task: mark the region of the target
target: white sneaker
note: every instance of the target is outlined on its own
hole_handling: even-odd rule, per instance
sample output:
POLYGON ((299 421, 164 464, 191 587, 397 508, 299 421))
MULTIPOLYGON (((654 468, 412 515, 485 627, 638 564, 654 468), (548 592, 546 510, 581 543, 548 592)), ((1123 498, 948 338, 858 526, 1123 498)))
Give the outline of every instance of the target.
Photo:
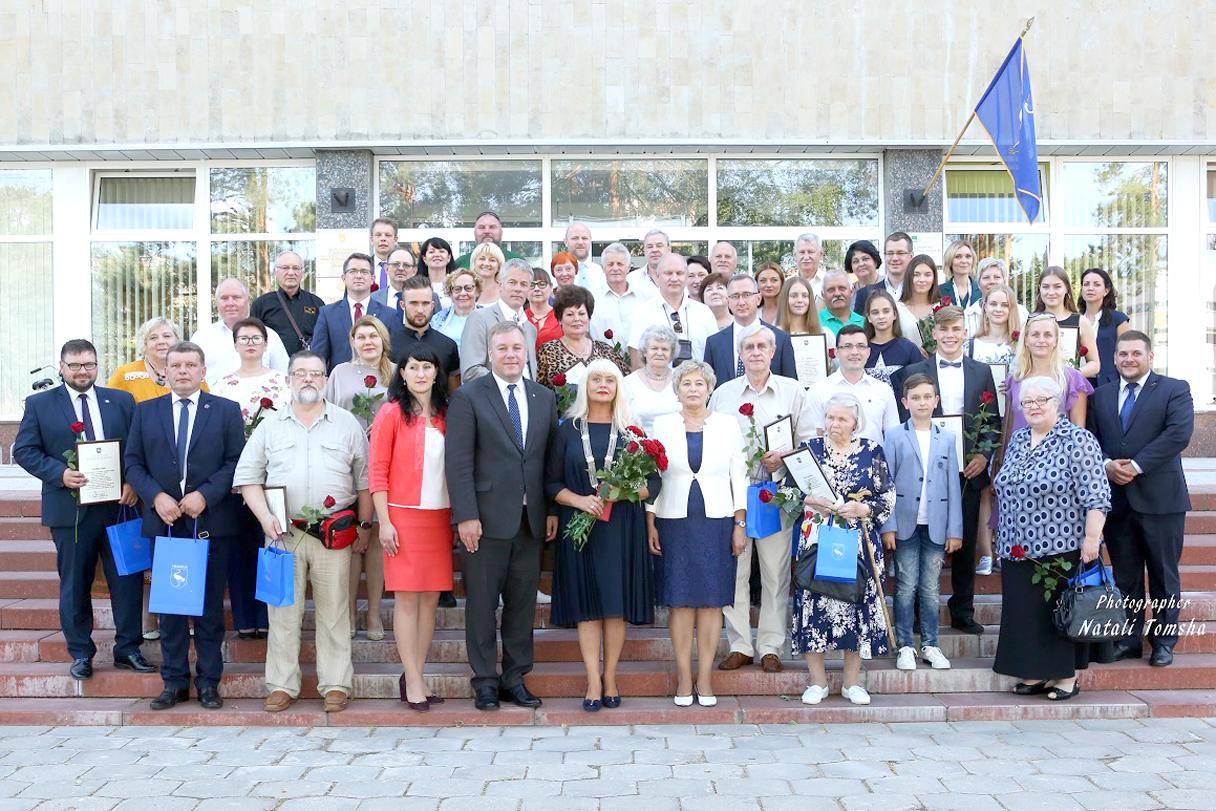
POLYGON ((855 705, 869 705, 871 701, 870 696, 866 690, 859 685, 855 685, 850 687, 844 687, 841 692, 842 697, 846 698, 855 705))
MULTIPOLYGON (((921 650, 921 658, 927 663, 931 665, 933 669, 940 670, 951 669, 951 664, 938 647, 932 646, 924 646, 921 650)), ((904 649, 900 649, 902 654, 904 649)), ((905 650, 911 650, 910 648, 905 650)))
POLYGON ((810 685, 804 691, 801 697, 802 703, 809 705, 818 705, 829 693, 827 686, 810 685))
POLYGON ((914 649, 910 646, 904 646, 899 648, 896 664, 897 669, 904 671, 912 671, 916 670, 916 654, 914 649))
POLYGON ((991 556, 986 555, 980 557, 974 574, 985 576, 991 575, 993 572, 993 562, 991 556))
POLYGON ((551 603, 552 599, 550 595, 546 594, 538 589, 536 596, 536 605, 546 605, 551 603))

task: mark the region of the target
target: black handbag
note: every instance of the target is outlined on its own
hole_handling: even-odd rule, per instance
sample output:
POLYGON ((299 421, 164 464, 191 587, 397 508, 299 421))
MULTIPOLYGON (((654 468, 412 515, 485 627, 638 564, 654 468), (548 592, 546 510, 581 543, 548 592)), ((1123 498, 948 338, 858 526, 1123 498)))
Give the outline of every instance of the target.
POLYGON ((1074 642, 1083 643, 1116 641, 1127 636, 1126 616, 1122 594, 1110 579, 1110 574, 1106 567, 1098 565, 1101 573, 1099 584, 1090 586, 1080 584, 1066 588, 1058 598, 1053 614, 1053 620, 1056 627, 1062 634, 1074 642))
MULTIPOLYGON (((869 576, 862 561, 857 560, 857 577, 851 582, 839 582, 816 579, 815 574, 819 545, 815 544, 799 554, 794 565, 792 579, 797 587, 809 592, 853 604, 861 604, 864 600, 866 582, 869 576)), ((868 539, 863 537, 860 543, 868 543, 868 539)))

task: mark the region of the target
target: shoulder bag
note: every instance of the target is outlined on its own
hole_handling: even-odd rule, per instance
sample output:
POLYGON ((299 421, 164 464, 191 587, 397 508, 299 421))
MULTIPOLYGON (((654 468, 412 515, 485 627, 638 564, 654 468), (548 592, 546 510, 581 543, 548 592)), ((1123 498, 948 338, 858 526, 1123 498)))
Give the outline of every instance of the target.
POLYGON ((280 289, 276 289, 276 296, 303 350, 310 350, 310 342, 304 336, 289 308, 288 303, 280 289))

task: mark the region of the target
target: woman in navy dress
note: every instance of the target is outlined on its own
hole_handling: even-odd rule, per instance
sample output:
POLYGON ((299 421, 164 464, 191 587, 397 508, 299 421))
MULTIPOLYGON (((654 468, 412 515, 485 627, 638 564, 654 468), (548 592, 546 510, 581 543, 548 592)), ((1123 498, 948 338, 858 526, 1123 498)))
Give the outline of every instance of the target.
MULTIPOLYGON (((596 521, 581 551, 564 534, 569 521, 581 511, 599 517, 606 508, 592 483, 592 470, 600 471, 637 437, 628 428, 636 424, 628 408, 621 372, 610 359, 594 359, 588 366, 584 380, 548 454, 546 496, 557 503, 560 524, 553 581, 552 618, 557 626, 577 626, 580 650, 588 674, 584 705, 586 711, 620 707, 621 700, 615 674, 626 636, 626 624, 651 624, 654 618, 650 560, 648 549, 644 508, 640 502, 613 501, 609 521, 596 521), (601 647, 603 655, 603 676, 600 672, 601 647)), ((659 493, 658 475, 651 477, 639 494, 642 501, 659 493)))
POLYGON ((706 363, 692 360, 682 363, 673 374, 675 391, 681 403, 681 412, 656 417, 653 436, 664 445, 670 462, 663 476, 663 489, 653 505, 647 505, 650 550, 662 558, 662 603, 670 608, 669 628, 676 659, 678 682, 674 701, 677 706, 691 706, 694 696, 702 707, 717 704, 711 681, 713 662, 721 636, 724 606, 734 603, 737 556, 746 545, 746 512, 748 480, 743 436, 735 415, 709 412, 708 402, 715 383, 714 373, 706 363), (697 635, 698 673, 694 684, 691 665, 694 626, 697 635))
POLYGON ((1116 292, 1111 278, 1105 270, 1100 268, 1089 268, 1082 273, 1080 284, 1083 317, 1091 323, 1097 331, 1096 341, 1101 368, 1093 383, 1094 387, 1121 380, 1115 363, 1114 352, 1117 338, 1131 326, 1127 315, 1117 310, 1116 292))
MULTIPOLYGON (((862 602, 857 605, 796 588, 792 605, 791 652, 805 655, 811 683, 802 694, 803 704, 818 704, 829 693, 823 654, 829 650, 844 650, 843 696, 855 704, 870 704, 870 696, 859 683, 862 660, 889 653, 889 631, 882 597, 872 573, 883 576, 883 549, 878 530, 889 517, 895 505, 896 493, 881 447, 855 435, 866 425, 860 402, 851 393, 834 394, 825 405, 825 436, 813 438, 806 443, 841 500, 833 504, 807 496, 806 506, 818 514, 845 518, 849 527, 864 530, 858 555, 868 576, 862 602)), ((809 524, 804 516, 799 538, 799 555, 818 542, 818 524, 809 524)))

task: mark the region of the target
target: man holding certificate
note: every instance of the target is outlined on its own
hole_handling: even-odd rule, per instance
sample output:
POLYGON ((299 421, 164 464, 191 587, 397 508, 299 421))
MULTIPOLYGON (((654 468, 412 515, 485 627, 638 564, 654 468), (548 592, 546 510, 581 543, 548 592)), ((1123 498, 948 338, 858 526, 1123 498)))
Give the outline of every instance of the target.
MULTIPOLYGON (((916 374, 928 375, 938 389, 941 400, 933 413, 935 424, 963 437, 963 462, 961 466, 963 546, 952 555, 950 564, 952 588, 949 604, 952 628, 981 635, 984 627, 974 620, 974 587, 979 506, 981 493, 990 483, 988 467, 992 450, 999 444, 1000 420, 997 415, 996 392, 990 365, 965 356, 963 352, 966 331, 963 309, 952 305, 939 308, 934 314, 933 336, 937 343, 937 352, 923 362, 906 366, 892 376, 891 385, 902 392, 905 380, 916 374), (954 417, 954 425, 937 421, 954 417), (981 413, 991 416, 981 420, 976 419, 981 413)), ((910 416, 901 402, 900 415, 905 422, 910 416)))
MULTIPOLYGON (((777 348, 774 333, 768 326, 762 326, 742 339, 738 352, 746 373, 719 386, 710 400, 710 410, 735 415, 748 444, 749 460, 755 460, 761 453, 760 462, 748 472, 752 483, 768 482, 785 476, 781 456, 792 451, 812 434, 800 430, 798 419, 803 409, 803 388, 797 380, 772 373, 769 368, 777 348)), ((731 653, 718 665, 721 670, 733 670, 753 662, 759 652, 763 671, 773 673, 781 671, 780 654, 784 646, 788 622, 791 550, 788 527, 761 538, 750 538, 737 559, 734 603, 723 610, 731 653), (761 580, 761 605, 755 645, 752 641, 749 582, 753 547, 759 557, 761 580)))
POLYGON ((78 680, 91 678, 96 647, 91 638, 93 618, 90 590, 99 556, 109 585, 116 630, 114 652, 115 667, 144 673, 157 670, 140 653, 143 572, 119 576, 106 536, 106 527, 116 523, 119 505, 132 506, 136 501, 133 489, 121 479, 121 468, 113 465, 112 443, 125 442, 136 406, 132 396, 123 391, 95 386, 98 368, 96 350, 88 340, 76 339, 62 345, 59 372, 64 384, 28 397, 13 452, 16 463, 42 481, 41 523, 51 529, 60 580, 60 623, 73 661, 69 673, 78 680), (92 473, 82 472, 83 448, 95 449, 83 467, 92 473))

